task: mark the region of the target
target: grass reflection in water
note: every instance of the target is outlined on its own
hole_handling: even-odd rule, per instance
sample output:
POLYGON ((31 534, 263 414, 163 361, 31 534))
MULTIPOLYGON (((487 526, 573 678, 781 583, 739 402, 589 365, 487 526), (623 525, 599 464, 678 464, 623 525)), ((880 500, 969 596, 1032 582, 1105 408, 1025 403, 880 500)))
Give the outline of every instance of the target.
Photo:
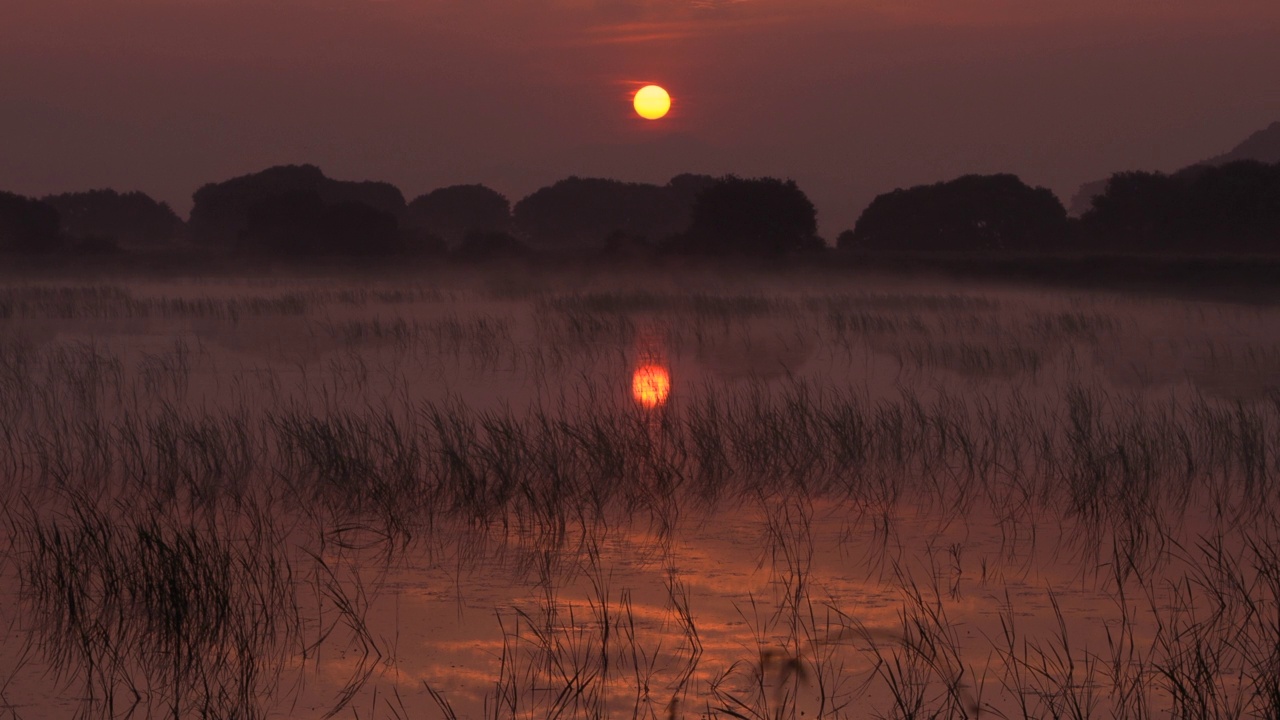
POLYGON ((0 422, 7 602, 0 696, 24 717, 56 717, 69 687, 82 716, 320 717, 332 713, 388 717, 866 717, 1274 716, 1280 706, 1280 559, 1277 554, 1280 316, 1273 308, 1145 301, 1096 293, 820 288, 718 293, 616 289, 605 292, 508 294, 416 286, 357 293, 304 282, 281 288, 182 287, 180 298, 138 288, 10 288, 0 347, 0 422), (634 354, 661 336, 661 364, 634 354))

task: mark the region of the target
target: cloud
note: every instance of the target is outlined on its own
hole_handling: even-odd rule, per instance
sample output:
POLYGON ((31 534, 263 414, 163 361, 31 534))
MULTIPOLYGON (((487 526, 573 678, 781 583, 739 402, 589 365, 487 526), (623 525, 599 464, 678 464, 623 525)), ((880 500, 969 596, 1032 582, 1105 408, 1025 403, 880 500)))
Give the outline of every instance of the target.
POLYGON ((655 42, 668 42, 736 32, 786 22, 804 3, 800 0, 784 3, 761 0, 638 0, 628 3, 607 3, 608 9, 600 8, 604 3, 590 2, 597 12, 583 14, 577 20, 584 21, 578 42, 589 45, 636 44, 655 42))
POLYGON ((678 19, 658 22, 624 22, 597 24, 586 28, 582 35, 582 42, 589 44, 625 44, 649 42, 679 40, 709 33, 718 33, 747 26, 763 24, 761 20, 711 21, 700 19, 678 19))

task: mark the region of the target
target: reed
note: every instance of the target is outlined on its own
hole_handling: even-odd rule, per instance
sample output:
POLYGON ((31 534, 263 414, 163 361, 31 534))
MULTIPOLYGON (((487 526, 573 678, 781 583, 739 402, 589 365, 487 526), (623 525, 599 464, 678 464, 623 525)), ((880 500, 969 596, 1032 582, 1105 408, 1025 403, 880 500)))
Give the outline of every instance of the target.
MULTIPOLYGON (((1276 717, 1280 701, 1280 562, 1277 545, 1280 403, 1274 389, 1226 392, 1221 373, 1260 379, 1276 364, 1273 310, 1185 305, 1151 329, 1141 301, 1100 296, 927 291, 593 288, 563 293, 526 279, 486 290, 409 282, 352 289, 300 280, 225 286, 13 285, 0 289, 0 466, 7 563, 20 601, 5 619, 24 633, 15 675, 39 664, 81 695, 81 716, 268 717, 292 701, 288 673, 345 652, 353 669, 318 714, 362 713, 392 662, 385 629, 376 624, 386 577, 417 562, 453 562, 457 574, 496 564, 536 594, 496 608, 500 648, 482 713, 497 718, 730 716, 739 718, 850 717, 1276 717), (730 659, 692 577, 678 567, 689 531, 744 512, 760 515, 760 561, 770 590, 739 603, 742 651, 730 659), (1009 583, 1033 576, 1045 558, 1073 567, 1071 581, 1112 598, 1101 643, 1083 644, 1064 588, 1038 590, 1054 625, 1029 633, 1014 609, 1009 583), (893 622, 871 622, 817 570, 815 558, 837 551, 897 592, 893 622), (642 588, 619 586, 602 549, 630 531, 647 539, 635 553, 666 567, 660 624, 644 613, 642 588), (652 345, 683 375, 666 406, 644 411, 625 395, 629 370, 652 345), (966 602, 998 605, 999 634, 975 637, 954 615, 966 602), (529 395, 486 403, 467 390, 527 383, 529 395), (740 352, 759 353, 736 374, 716 375, 716 361, 740 352), (219 332, 269 329, 230 349, 217 347, 219 332), (284 327, 306 341, 286 355, 268 333, 284 327), (991 529, 999 547, 974 547, 968 532, 991 529), (171 339, 143 342, 138 328, 174 329, 171 339), (847 538, 824 535, 832 514, 843 518, 847 538), (1225 322, 1250 332, 1216 335, 1225 322)), ((434 678, 424 688, 434 711, 449 718, 476 713, 434 678)), ((368 704, 370 714, 412 715, 398 690, 368 704)))

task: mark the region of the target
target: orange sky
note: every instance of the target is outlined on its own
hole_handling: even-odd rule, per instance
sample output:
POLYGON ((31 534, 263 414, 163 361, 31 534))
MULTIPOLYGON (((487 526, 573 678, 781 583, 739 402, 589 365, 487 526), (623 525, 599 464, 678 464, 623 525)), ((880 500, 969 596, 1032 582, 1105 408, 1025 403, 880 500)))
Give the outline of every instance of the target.
POLYGON ((30 195, 100 186, 145 190, 185 213, 197 184, 284 163, 312 161, 333 177, 393 181, 411 197, 441 185, 483 181, 515 199, 571 173, 660 182, 682 171, 793 177, 818 204, 823 234, 832 240, 876 193, 971 172, 1011 171, 1069 197, 1079 183, 1118 169, 1171 169, 1222 151, 1280 117, 1280 4, 1270 0, 1035 0, 306 0, 5 0, 0 55, 0 188, 30 195), (637 82, 658 82, 670 88, 676 104, 668 120, 647 124, 632 114, 628 97, 637 82))

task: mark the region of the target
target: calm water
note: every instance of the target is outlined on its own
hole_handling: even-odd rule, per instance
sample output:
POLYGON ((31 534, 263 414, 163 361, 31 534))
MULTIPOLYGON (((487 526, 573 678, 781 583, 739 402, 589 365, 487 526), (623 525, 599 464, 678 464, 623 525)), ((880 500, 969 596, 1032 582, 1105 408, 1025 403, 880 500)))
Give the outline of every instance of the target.
POLYGON ((1081 293, 923 285, 768 281, 751 286, 676 277, 588 282, 570 292, 529 284, 174 283, 145 286, 8 286, 0 329, 0 407, 7 448, 5 602, 1 700, 18 718, 218 712, 269 717, 457 717, 913 715, 1180 715, 1208 709, 1227 717, 1276 709, 1272 678, 1279 676, 1275 495, 1280 315, 1275 309, 1081 293), (189 629, 198 620, 228 627, 207 639, 189 629), (227 612, 202 614, 213 597, 227 612))

